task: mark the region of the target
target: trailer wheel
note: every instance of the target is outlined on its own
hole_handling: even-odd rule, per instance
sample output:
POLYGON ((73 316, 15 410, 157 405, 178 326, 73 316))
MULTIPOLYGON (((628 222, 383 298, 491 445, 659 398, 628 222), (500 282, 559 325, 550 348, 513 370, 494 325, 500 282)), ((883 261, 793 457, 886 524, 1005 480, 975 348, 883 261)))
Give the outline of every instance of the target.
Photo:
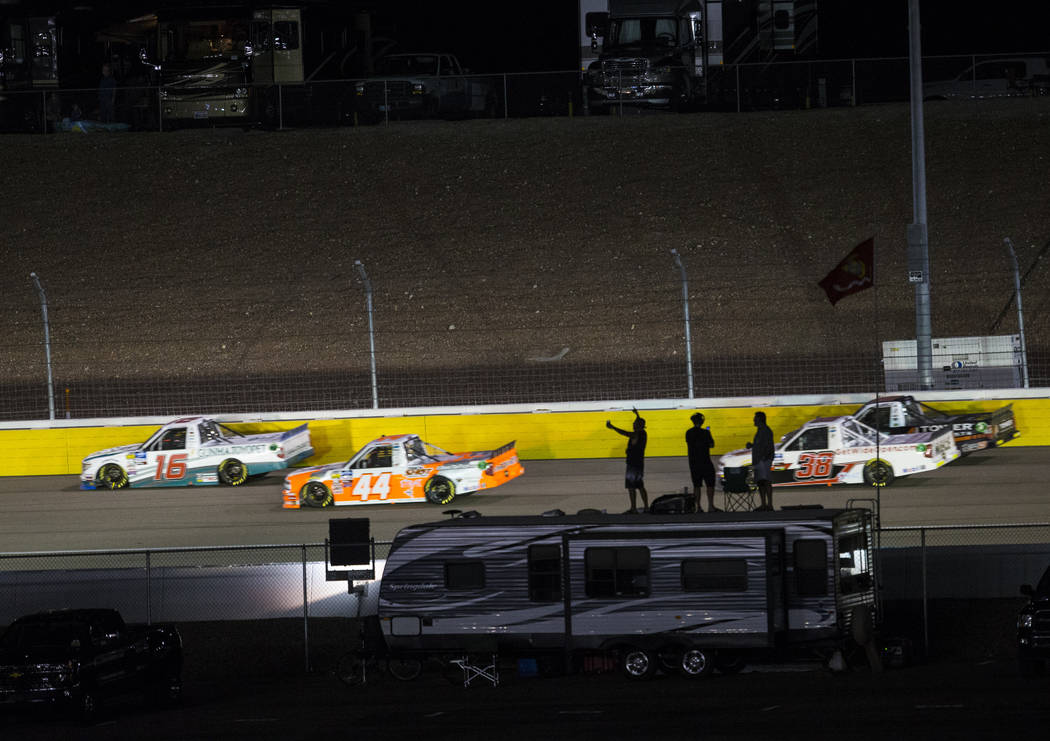
POLYGON ((317 481, 308 482, 300 491, 300 502, 308 506, 318 508, 323 508, 329 506, 333 503, 333 495, 330 489, 323 483, 317 481))
POLYGON ((96 485, 100 487, 113 490, 127 487, 129 482, 126 471, 117 464, 110 463, 103 465, 96 475, 96 485))
POLYGON ((882 487, 889 486, 895 478, 892 465, 886 461, 881 459, 873 459, 865 464, 863 472, 863 479, 865 484, 875 487, 882 487))
POLYGON ((419 677, 422 671, 422 663, 419 659, 410 657, 400 657, 396 656, 390 658, 387 665, 388 672, 395 678, 401 681, 410 681, 419 677))
POLYGON ((695 648, 686 650, 681 656, 679 664, 679 668, 684 675, 691 677, 699 677, 708 675, 712 671, 713 665, 710 653, 695 648))
POLYGON ((452 502, 456 496, 455 484, 451 481, 444 477, 438 476, 434 476, 425 483, 424 492, 427 500, 433 504, 442 505, 446 505, 452 502))
POLYGON ((633 646, 629 646, 622 649, 620 655, 620 667, 624 674, 630 679, 649 679, 655 672, 658 658, 653 652, 633 646))
POLYGON ((238 486, 246 482, 248 478, 248 469, 241 461, 231 458, 223 461, 219 466, 217 471, 220 482, 225 485, 232 486, 238 486))

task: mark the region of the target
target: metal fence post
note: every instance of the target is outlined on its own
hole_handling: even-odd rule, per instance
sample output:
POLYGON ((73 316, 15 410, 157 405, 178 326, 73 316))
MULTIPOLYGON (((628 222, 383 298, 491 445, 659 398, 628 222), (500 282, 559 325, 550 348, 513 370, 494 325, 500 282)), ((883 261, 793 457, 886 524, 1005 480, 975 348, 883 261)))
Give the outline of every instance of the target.
POLYGON ((920 531, 921 554, 922 598, 923 651, 924 656, 928 656, 929 650, 928 623, 928 598, 927 585, 928 573, 926 539, 926 529, 924 526, 920 531))
POLYGON ((851 59, 851 107, 857 107, 857 86, 856 63, 856 59, 851 59))
POLYGON ((689 308, 688 285, 687 274, 677 249, 673 248, 670 250, 675 262, 681 273, 685 331, 688 397, 690 399, 694 398, 694 390, 692 356, 691 345, 691 332, 689 308))
POLYGON ((362 262, 358 259, 354 263, 357 268, 365 287, 366 293, 366 301, 369 329, 371 368, 371 377, 373 404, 373 408, 378 408, 378 399, 376 369, 373 315, 372 287, 362 262))
POLYGON ((152 624, 151 609, 152 600, 151 595, 151 551, 147 550, 145 554, 146 558, 146 621, 148 625, 152 624))
POLYGON ((1004 241, 1010 252, 1013 265, 1015 288, 1015 298, 1017 306, 1018 321, 1022 366, 1023 388, 1029 388, 1029 379, 1022 305, 1021 282, 1016 254, 1011 240, 1008 236, 1004 241))
POLYGON ((54 421, 55 417, 54 392, 50 343, 48 309, 46 294, 36 273, 31 271, 30 276, 33 280, 40 296, 44 328, 45 349, 47 373, 47 379, 49 406, 49 418, 54 421))
POLYGON ((307 570, 307 549, 306 544, 302 544, 302 580, 303 602, 303 623, 304 645, 304 666, 306 673, 310 672, 309 632, 308 629, 308 593, 307 570))
POLYGON ((734 66, 735 73, 736 101, 737 104, 736 109, 737 113, 741 112, 741 100, 740 77, 740 64, 734 66))

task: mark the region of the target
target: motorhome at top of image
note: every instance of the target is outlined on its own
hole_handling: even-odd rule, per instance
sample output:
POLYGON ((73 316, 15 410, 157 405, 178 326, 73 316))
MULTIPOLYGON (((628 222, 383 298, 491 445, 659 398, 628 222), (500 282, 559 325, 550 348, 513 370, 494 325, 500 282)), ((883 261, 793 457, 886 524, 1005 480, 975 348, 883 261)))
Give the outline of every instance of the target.
POLYGON ((272 5, 246 3, 214 6, 173 4, 135 20, 142 30, 143 45, 142 60, 153 72, 153 81, 160 84, 162 118, 169 122, 234 123, 275 123, 282 105, 289 110, 301 108, 312 89, 305 84, 329 76, 341 77, 353 71, 349 67, 362 61, 358 41, 363 31, 354 24, 368 25, 334 3, 272 5))
POLYGON ((598 109, 625 104, 682 109, 715 99, 718 92, 717 76, 721 65, 771 61, 811 54, 816 48, 817 0, 744 0, 740 2, 723 0, 579 0, 581 41, 579 59, 588 95, 588 103, 598 109))
POLYGON ((775 512, 734 512, 673 515, 581 513, 504 517, 467 516, 407 527, 399 532, 391 547, 380 586, 379 619, 391 652, 455 651, 527 654, 599 651, 640 652, 679 657, 691 667, 710 665, 716 655, 727 661, 775 649, 835 645, 859 634, 866 642, 875 612, 877 577, 873 555, 873 515, 870 510, 805 508, 775 512))

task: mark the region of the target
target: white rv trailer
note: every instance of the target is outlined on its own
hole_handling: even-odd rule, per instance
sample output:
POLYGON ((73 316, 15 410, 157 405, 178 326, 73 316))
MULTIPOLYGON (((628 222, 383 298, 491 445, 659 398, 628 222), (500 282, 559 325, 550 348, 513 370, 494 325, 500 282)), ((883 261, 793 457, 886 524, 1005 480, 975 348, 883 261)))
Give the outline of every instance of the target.
POLYGON ((660 666, 696 675, 716 666, 735 668, 758 656, 796 647, 834 649, 853 639, 865 642, 877 610, 872 513, 862 509, 799 508, 794 510, 670 515, 591 514, 539 516, 461 517, 403 528, 392 543, 380 586, 378 614, 387 649, 394 655, 481 653, 526 656, 561 654, 569 659, 593 652, 612 652, 629 675, 646 676, 660 666))

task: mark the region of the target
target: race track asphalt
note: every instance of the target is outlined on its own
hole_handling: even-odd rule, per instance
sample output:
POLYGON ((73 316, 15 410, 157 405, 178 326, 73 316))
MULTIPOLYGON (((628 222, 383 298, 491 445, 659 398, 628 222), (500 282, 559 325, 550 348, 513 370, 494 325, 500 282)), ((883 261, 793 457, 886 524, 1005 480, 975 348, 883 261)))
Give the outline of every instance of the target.
MULTIPOLYGON (((629 505, 623 485, 623 462, 616 460, 565 460, 557 461, 525 461, 525 474, 508 484, 482 494, 461 497, 445 508, 429 504, 382 504, 315 509, 286 510, 281 508, 281 473, 271 474, 238 488, 217 487, 82 491, 77 476, 0 477, 0 552, 21 552, 276 544, 322 543, 327 536, 329 518, 369 517, 373 537, 379 541, 390 540, 405 525, 442 519, 446 509, 476 510, 485 515, 530 515, 558 508, 569 514, 588 507, 620 513, 629 505)), ((1046 483, 1050 478, 1050 448, 1009 446, 961 458, 938 470, 901 478, 880 491, 861 486, 805 487, 775 490, 775 506, 814 504, 842 508, 852 500, 879 499, 883 527, 910 525, 957 525, 1050 522, 1050 499, 1046 495, 1046 483)), ((651 498, 681 490, 690 482, 686 458, 650 458, 646 465, 646 484, 651 498)))

